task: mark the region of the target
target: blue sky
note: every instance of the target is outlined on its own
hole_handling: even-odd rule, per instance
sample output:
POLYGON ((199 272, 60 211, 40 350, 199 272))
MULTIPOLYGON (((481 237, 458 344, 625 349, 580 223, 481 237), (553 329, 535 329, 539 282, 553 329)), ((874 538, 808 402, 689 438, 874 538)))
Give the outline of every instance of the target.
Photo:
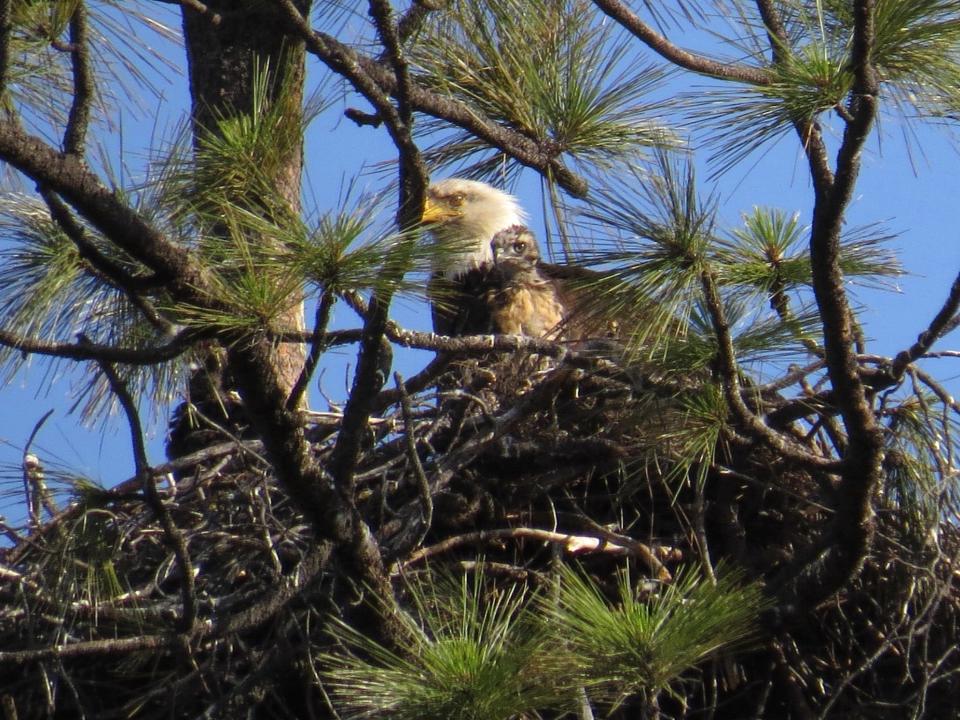
MULTIPOLYGON (((903 141, 901 121, 886 117, 865 153, 862 175, 848 217, 850 225, 880 222, 899 235, 893 244, 908 274, 897 282, 898 292, 855 288, 855 297, 866 307, 860 317, 872 342, 869 351, 889 355, 910 344, 939 308, 960 265, 960 245, 955 217, 960 174, 956 148, 942 130, 918 125, 918 141, 910 147, 903 141)), ((51 383, 41 364, 35 362, 0 391, 0 465, 0 511, 16 522, 17 472, 23 446, 35 423, 51 408, 54 412, 39 434, 34 449, 49 466, 57 462, 108 486, 133 474, 126 423, 118 417, 90 429, 79 428, 79 417, 70 414, 72 386, 79 376, 64 376, 51 383)), ((380 187, 385 176, 368 171, 377 163, 395 156, 384 129, 358 128, 341 116, 345 106, 366 107, 362 101, 348 97, 314 121, 307 139, 304 193, 319 209, 335 206, 343 183, 357 176, 360 189, 380 187)), ((790 136, 764 149, 711 184, 704 152, 696 155, 704 191, 718 192, 722 225, 737 225, 741 214, 758 205, 799 212, 803 223, 809 219, 812 197, 806 166, 796 139, 790 136)), ((148 148, 159 137, 167 137, 186 116, 188 101, 184 77, 155 78, 164 98, 143 95, 144 112, 138 117, 123 115, 120 132, 101 135, 114 168, 123 165, 132 177, 141 173, 148 148)), ((354 362, 354 348, 347 348, 328 357, 321 382, 326 396, 343 399, 346 368, 354 362)), ((539 180, 532 171, 525 172, 517 191, 540 238, 543 234, 539 180)), ((394 318, 407 327, 429 329, 429 313, 424 305, 403 299, 394 308, 394 318)), ((955 393, 960 391, 956 360, 929 361, 929 369, 955 393)), ((426 353, 398 353, 397 368, 407 377, 427 360, 426 353)), ((150 461, 163 462, 163 416, 160 423, 151 424, 150 461)), ((339 306, 334 322, 349 327, 356 321, 348 309, 339 306)), ((671 81, 678 88, 696 88, 698 80, 682 76, 671 81)), ((179 49, 164 48, 181 69, 184 65, 179 49)), ((311 406, 325 408, 314 384, 311 406)), ((937 349, 950 349, 955 339, 949 336, 937 349)), ((311 77, 318 77, 316 60, 310 59, 311 77)), ((175 28, 180 25, 174 16, 169 15, 175 28)))

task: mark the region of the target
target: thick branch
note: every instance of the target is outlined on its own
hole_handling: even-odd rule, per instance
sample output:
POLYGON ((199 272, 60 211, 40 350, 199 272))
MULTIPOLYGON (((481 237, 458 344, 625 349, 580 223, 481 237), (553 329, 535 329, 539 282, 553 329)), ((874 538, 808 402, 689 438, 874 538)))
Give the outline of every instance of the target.
POLYGON ((858 366, 850 311, 840 267, 840 230, 859 172, 862 147, 872 127, 876 113, 878 84, 871 58, 874 35, 873 0, 858 0, 854 4, 854 31, 851 60, 855 81, 849 108, 852 119, 847 124, 837 158, 836 172, 831 185, 814 176, 816 198, 811 236, 811 259, 814 291, 823 325, 825 358, 837 405, 843 419, 848 439, 842 474, 843 480, 837 494, 836 519, 822 544, 811 549, 805 559, 809 564, 785 588, 786 594, 799 596, 802 605, 813 606, 838 590, 858 572, 869 550, 874 532, 871 500, 881 475, 883 444, 858 366))
POLYGON ((376 541, 357 509, 352 496, 341 484, 332 484, 330 474, 316 462, 305 436, 299 414, 286 408, 287 394, 274 362, 271 344, 265 340, 258 340, 241 347, 235 344, 230 347, 229 360, 245 402, 247 413, 264 444, 264 448, 277 477, 298 507, 309 520, 320 538, 332 541, 338 554, 347 564, 346 574, 371 592, 381 605, 377 617, 383 639, 396 644, 400 627, 395 622, 397 610, 393 594, 376 541))
POLYGON ((83 157, 86 137, 94 91, 94 79, 89 56, 90 49, 87 28, 87 14, 85 1, 77 2, 69 24, 73 86, 73 97, 63 141, 64 151, 68 154, 83 157))
POLYGON ((419 30, 429 13, 442 9, 446 0, 413 0, 406 11, 397 22, 397 33, 400 44, 405 43, 419 30))
POLYGON ((196 289, 203 285, 198 270, 190 261, 188 251, 169 242, 116 194, 104 186, 99 179, 75 157, 62 155, 41 140, 26 133, 15 122, 3 121, 0 125, 0 158, 35 181, 54 191, 68 202, 95 227, 135 259, 157 274, 157 282, 167 282, 194 298, 197 294, 196 289))
MULTIPOLYGON (((355 65, 347 68, 346 76, 363 95, 376 107, 384 121, 399 154, 399 196, 397 223, 400 231, 408 231, 416 225, 422 213, 427 174, 419 150, 412 137, 412 113, 410 107, 411 82, 392 18, 392 10, 386 0, 370 0, 370 10, 391 62, 400 106, 397 110, 364 70, 355 65)), ((381 367, 381 343, 388 321, 388 313, 393 291, 381 290, 374 293, 364 325, 356 372, 337 442, 329 460, 328 469, 341 494, 352 497, 354 473, 358 459, 362 435, 374 406, 374 399, 386 380, 387 369, 381 367)), ((279 0, 287 14, 298 27, 306 27, 306 22, 289 0, 279 0)), ((405 267, 399 267, 388 257, 381 272, 398 281, 406 271, 405 267)), ((401 247, 393 252, 402 254, 405 250, 401 247)), ((404 242, 414 242, 413 237, 404 242)))

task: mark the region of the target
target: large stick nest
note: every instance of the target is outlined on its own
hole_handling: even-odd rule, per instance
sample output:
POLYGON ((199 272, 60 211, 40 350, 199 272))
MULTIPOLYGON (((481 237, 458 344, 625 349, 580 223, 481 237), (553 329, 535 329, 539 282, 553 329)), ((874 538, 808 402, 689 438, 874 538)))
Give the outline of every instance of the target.
MULTIPOLYGON (((816 542, 830 518, 831 478, 797 467, 760 444, 722 437, 712 464, 683 464, 676 439, 685 421, 683 394, 701 392, 705 379, 665 380, 547 363, 537 356, 515 356, 503 361, 465 361, 427 392, 393 395, 394 403, 370 422, 356 479, 356 502, 396 580, 431 563, 471 568, 479 557, 502 582, 542 582, 559 558, 577 559, 601 581, 626 561, 638 576, 668 583, 679 564, 732 563, 774 590, 799 554, 816 542)), ((47 502, 48 518, 23 529, 0 559, 0 694, 15 717, 333 717, 313 659, 329 641, 323 627, 330 613, 348 617, 361 594, 275 481, 256 438, 220 442, 154 470, 163 501, 188 550, 193 582, 190 587, 138 478, 107 491, 74 486, 67 507, 57 511, 52 495, 41 493, 42 460, 31 466, 27 485, 47 502), (198 610, 192 629, 181 628, 185 591, 198 610)), ((960 613, 956 559, 960 543, 955 523, 944 517, 931 528, 917 528, 894 503, 878 497, 877 539, 858 576, 827 602, 790 616, 781 597, 773 610, 759 619, 761 645, 693 670, 662 709, 676 717, 711 708, 717 717, 887 717, 910 708, 927 717, 947 717, 959 690, 955 647, 960 613)), ((332 452, 340 419, 334 412, 304 414, 314 454, 321 463, 332 452)))

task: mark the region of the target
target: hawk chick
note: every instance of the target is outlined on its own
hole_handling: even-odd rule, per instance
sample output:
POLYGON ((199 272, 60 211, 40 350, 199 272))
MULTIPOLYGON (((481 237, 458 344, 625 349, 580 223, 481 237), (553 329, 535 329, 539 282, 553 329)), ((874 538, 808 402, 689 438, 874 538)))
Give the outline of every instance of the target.
POLYGON ((548 276, 541 268, 539 251, 536 240, 529 229, 520 225, 514 225, 494 235, 491 245, 495 266, 494 285, 488 293, 494 328, 499 333, 524 335, 541 338, 560 339, 562 328, 567 315, 567 310, 558 281, 548 276))

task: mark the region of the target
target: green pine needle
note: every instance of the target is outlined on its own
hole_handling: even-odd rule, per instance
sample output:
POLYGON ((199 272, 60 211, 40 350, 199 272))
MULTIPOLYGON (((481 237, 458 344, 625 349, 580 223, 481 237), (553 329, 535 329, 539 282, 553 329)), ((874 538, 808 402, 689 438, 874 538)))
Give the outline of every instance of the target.
POLYGON ((541 709, 560 706, 568 699, 568 692, 555 684, 559 674, 545 646, 546 635, 527 612, 528 594, 518 586, 499 588, 487 583, 482 572, 472 578, 426 575, 408 582, 415 617, 405 616, 412 645, 402 654, 394 653, 335 619, 329 630, 345 649, 320 657, 327 669, 322 674, 341 715, 346 718, 381 717, 396 720, 510 720, 541 709))
POLYGON ((549 620, 548 626, 556 639, 567 646, 586 684, 601 686, 595 691, 615 706, 624 696, 654 694, 666 688, 687 670, 723 649, 743 645, 755 638, 758 615, 766 604, 758 584, 746 585, 738 573, 720 571, 715 585, 691 570, 676 574, 673 584, 644 589, 635 586, 628 572, 620 572, 612 600, 585 575, 571 568, 563 568, 557 601, 542 599, 540 603, 549 620))
MULTIPOLYGON (((496 0, 483 4, 459 0, 433 16, 410 51, 421 81, 475 108, 478 112, 584 164, 604 168, 644 153, 650 147, 677 143, 676 134, 661 120, 664 102, 654 103, 650 99, 665 73, 652 66, 632 66, 627 60, 632 43, 609 24, 596 22, 596 9, 580 0, 566 0, 559 5, 551 0, 496 0)), ((428 154, 434 164, 462 163, 469 166, 460 173, 480 177, 517 171, 518 165, 466 134, 455 132, 436 143, 428 154)), ((443 122, 425 121, 420 129, 428 135, 444 129, 443 122)))

